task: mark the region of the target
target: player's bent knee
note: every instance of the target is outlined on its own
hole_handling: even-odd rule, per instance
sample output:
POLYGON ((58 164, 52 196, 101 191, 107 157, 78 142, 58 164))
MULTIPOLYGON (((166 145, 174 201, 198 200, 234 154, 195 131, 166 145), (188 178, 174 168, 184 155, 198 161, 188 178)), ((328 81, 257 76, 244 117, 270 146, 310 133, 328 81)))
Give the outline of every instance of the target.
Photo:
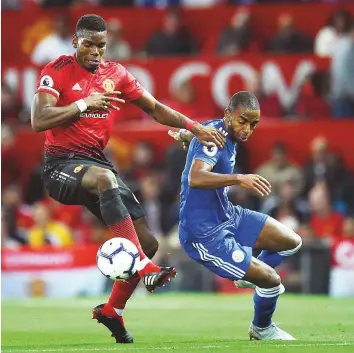
POLYGON ((302 240, 300 236, 294 232, 291 241, 292 247, 288 250, 283 251, 279 252, 278 253, 283 256, 290 256, 298 252, 300 249, 302 245, 302 240))
POLYGON ((102 169, 96 173, 96 187, 98 191, 99 192, 119 187, 118 186, 117 181, 115 176, 112 171, 104 169, 102 169))

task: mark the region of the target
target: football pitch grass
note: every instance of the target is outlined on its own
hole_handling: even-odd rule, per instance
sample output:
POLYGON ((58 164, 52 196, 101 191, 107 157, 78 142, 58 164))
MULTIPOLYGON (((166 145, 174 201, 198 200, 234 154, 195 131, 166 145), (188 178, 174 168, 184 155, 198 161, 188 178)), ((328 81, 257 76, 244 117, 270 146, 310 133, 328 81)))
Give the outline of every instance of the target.
POLYGON ((298 341, 274 342, 248 341, 248 328, 253 312, 252 295, 174 294, 156 294, 143 297, 134 297, 125 311, 125 323, 134 337, 135 343, 126 345, 115 344, 105 327, 97 324, 91 318, 91 308, 103 302, 102 298, 62 300, 44 299, 32 299, 24 301, 2 301, 2 352, 20 353, 31 352, 65 353, 76 352, 90 353, 105 352, 141 352, 148 353, 166 351, 177 353, 216 353, 233 352, 237 353, 254 352, 268 353, 273 352, 285 353, 298 352, 304 353, 311 352, 325 353, 354 352, 354 299, 329 299, 325 297, 284 295, 280 299, 274 321, 280 323, 281 327, 296 337, 298 341))

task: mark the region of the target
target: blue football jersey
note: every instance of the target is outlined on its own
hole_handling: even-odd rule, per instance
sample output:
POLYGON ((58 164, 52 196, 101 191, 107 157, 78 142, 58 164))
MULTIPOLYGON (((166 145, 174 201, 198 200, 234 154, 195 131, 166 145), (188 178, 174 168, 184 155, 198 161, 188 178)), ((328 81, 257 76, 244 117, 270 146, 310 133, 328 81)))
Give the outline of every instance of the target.
MULTIPOLYGON (((228 187, 223 187, 215 189, 203 189, 190 187, 188 181, 190 170, 195 159, 201 160, 207 163, 213 167, 212 172, 223 174, 232 174, 234 170, 236 153, 236 145, 227 136, 225 148, 220 149, 216 147, 208 148, 200 144, 197 138, 193 138, 189 147, 185 166, 181 180, 180 209, 180 237, 186 234, 199 238, 205 238, 215 231, 218 226, 227 221, 232 217, 234 210, 232 203, 227 199, 228 187)), ((224 130, 225 128, 222 119, 205 121, 204 125, 224 130)))

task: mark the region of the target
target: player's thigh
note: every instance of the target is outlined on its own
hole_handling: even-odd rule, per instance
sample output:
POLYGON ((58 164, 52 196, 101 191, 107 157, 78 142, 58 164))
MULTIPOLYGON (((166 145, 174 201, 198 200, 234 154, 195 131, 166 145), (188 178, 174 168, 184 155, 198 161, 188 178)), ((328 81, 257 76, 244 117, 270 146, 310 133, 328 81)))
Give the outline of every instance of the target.
POLYGON ((189 256, 208 269, 219 276, 225 278, 232 280, 237 280, 244 277, 250 265, 252 257, 252 249, 248 247, 243 247, 237 243, 233 236, 231 234, 215 243, 206 243, 198 240, 192 241, 189 240, 180 242, 182 246, 189 256))
POLYGON ((301 246, 301 237, 291 229, 278 221, 271 217, 268 217, 265 223, 263 228, 260 233, 255 245, 255 248, 261 250, 267 250, 277 252, 285 251, 294 249, 301 246))
POLYGON ((43 178, 45 187, 50 197, 63 204, 72 205, 85 205, 87 200, 86 191, 81 185, 82 179, 90 166, 89 164, 82 163, 74 161, 67 160, 55 162, 46 163, 43 170, 42 177, 43 178))
POLYGON ((249 267, 246 274, 243 279, 252 283, 256 285, 261 288, 273 288, 280 285, 281 281, 280 277, 273 268, 261 261, 254 257, 252 257, 249 267))
POLYGON ((255 248, 256 243, 267 221, 268 215, 238 206, 234 206, 234 217, 233 221, 230 226, 230 230, 234 235, 237 242, 244 246, 255 248))

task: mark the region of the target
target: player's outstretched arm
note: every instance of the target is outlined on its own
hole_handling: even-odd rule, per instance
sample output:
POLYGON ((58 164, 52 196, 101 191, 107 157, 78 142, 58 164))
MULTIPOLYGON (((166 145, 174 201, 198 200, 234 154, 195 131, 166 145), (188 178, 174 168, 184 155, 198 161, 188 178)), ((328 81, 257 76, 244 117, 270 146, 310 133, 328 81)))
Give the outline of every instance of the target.
POLYGON ((224 135, 217 129, 205 126, 188 118, 182 114, 172 109, 158 101, 149 93, 145 91, 142 96, 133 102, 152 117, 155 120, 161 124, 178 128, 184 128, 192 132, 199 140, 202 144, 208 146, 212 143, 216 144, 220 148, 224 147, 226 140, 224 135))
POLYGON ((239 185, 246 188, 253 190, 261 196, 265 196, 269 195, 271 191, 271 187, 268 181, 264 178, 260 176, 251 174, 241 175, 243 174, 221 174, 212 172, 212 166, 205 162, 199 159, 195 159, 192 165, 191 170, 189 176, 189 186, 194 188, 213 189, 229 186, 235 185, 239 185))
POLYGON ((116 92, 102 93, 93 93, 85 99, 82 99, 69 105, 61 107, 56 107, 57 102, 57 98, 51 94, 43 92, 36 93, 33 100, 31 110, 31 123, 34 131, 39 132, 54 128, 67 123, 78 117, 80 114, 88 109, 93 110, 103 110, 109 112, 110 109, 120 110, 119 108, 110 102, 115 102, 124 103, 124 100, 109 96, 120 94, 117 90, 116 92))

